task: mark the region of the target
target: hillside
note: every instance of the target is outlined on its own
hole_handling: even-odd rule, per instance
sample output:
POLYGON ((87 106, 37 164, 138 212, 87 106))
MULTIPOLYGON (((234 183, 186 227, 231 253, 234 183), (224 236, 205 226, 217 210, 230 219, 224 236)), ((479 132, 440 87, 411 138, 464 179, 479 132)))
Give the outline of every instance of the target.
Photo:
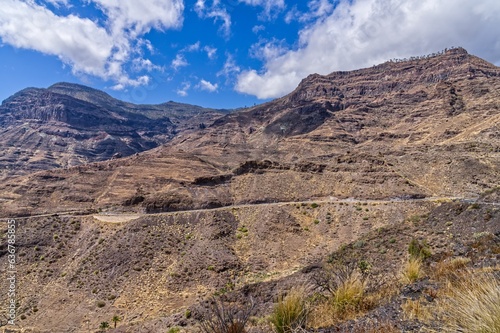
MULTIPOLYGON (((196 332, 210 296, 221 297, 228 305, 242 306, 252 297, 257 303, 250 325, 253 332, 270 332, 267 320, 280 294, 298 286, 306 286, 308 299, 316 317, 308 321, 307 332, 350 332, 359 325, 386 324, 396 331, 419 332, 422 328, 440 330, 444 322, 425 320, 404 309, 420 299, 425 308, 435 299, 441 301, 447 280, 433 272, 453 259, 475 272, 498 272, 500 225, 499 193, 500 167, 500 69, 458 48, 427 57, 389 62, 362 70, 307 76, 291 94, 270 102, 204 121, 206 126, 179 133, 163 145, 132 156, 7 178, 0 184, 0 217, 18 220, 19 278, 20 325, 36 332, 77 332, 96 331, 100 323, 118 315, 123 319, 112 332, 165 332, 176 326, 183 332, 196 332), (348 316, 334 318, 319 311, 328 292, 318 287, 318 275, 328 271, 330 264, 335 270, 347 266, 363 267, 374 283, 367 292, 374 299, 348 316), (425 273, 409 283, 400 280, 412 238, 427 250, 421 264, 425 273)), ((86 104, 87 92, 70 91, 65 96, 86 104)), ((95 99, 96 107, 105 108, 107 101, 104 95, 95 99)), ((1 261, 6 262, 6 247, 2 244, 1 261)))
POLYGON ((129 156, 158 146, 171 140, 177 133, 198 128, 204 122, 210 122, 228 111, 208 109, 190 105, 171 102, 158 105, 136 105, 117 100, 103 92, 84 86, 66 83, 58 83, 46 89, 27 88, 6 99, 0 107, 0 160, 1 168, 0 179, 9 176, 26 174, 35 171, 74 166, 117 157, 129 156))

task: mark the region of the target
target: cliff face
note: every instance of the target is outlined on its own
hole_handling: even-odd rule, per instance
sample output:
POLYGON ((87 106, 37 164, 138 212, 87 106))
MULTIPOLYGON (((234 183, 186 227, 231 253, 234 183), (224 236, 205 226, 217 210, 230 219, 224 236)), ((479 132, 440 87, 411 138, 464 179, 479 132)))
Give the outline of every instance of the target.
POLYGON ((6 99, 0 107, 0 162, 2 166, 2 176, 21 174, 57 167, 65 167, 105 160, 118 156, 126 156, 156 147, 171 140, 178 132, 198 128, 199 124, 212 121, 223 114, 223 110, 214 110, 188 105, 169 103, 158 105, 146 105, 140 106, 120 101, 100 91, 74 84, 60 83, 45 89, 27 88, 6 99))

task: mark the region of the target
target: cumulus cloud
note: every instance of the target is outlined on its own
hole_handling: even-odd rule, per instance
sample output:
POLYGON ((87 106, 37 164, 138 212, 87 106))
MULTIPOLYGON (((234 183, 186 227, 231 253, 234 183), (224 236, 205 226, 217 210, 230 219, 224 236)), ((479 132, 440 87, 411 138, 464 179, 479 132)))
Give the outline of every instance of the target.
MULTIPOLYGON (((182 23, 183 0, 91 0, 106 14, 107 18, 104 26, 95 21, 73 15, 61 16, 57 15, 46 7, 38 4, 31 0, 3 0, 0 9, 0 37, 3 42, 18 48, 29 49, 56 56, 65 64, 70 65, 74 74, 88 74, 117 82, 113 89, 122 89, 128 86, 135 86, 147 84, 151 78, 144 76, 132 78, 124 71, 123 66, 137 58, 141 52, 141 47, 150 45, 139 37, 153 28, 160 30, 179 27, 182 23)), ((68 0, 45 0, 54 5, 69 5, 68 0)))
POLYGON ((194 52, 200 50, 200 43, 198 40, 196 43, 189 45, 183 49, 183 51, 190 52, 194 52))
POLYGON ((137 72, 144 71, 151 72, 154 70, 162 71, 165 69, 161 66, 160 66, 153 64, 151 60, 142 58, 137 58, 132 61, 133 69, 137 72))
POLYGON ((466 0, 341 0, 334 9, 329 9, 325 1, 316 0, 310 2, 311 11, 308 15, 314 15, 319 18, 299 32, 298 47, 283 52, 277 49, 279 56, 274 56, 269 44, 261 45, 260 55, 264 59, 264 66, 260 71, 250 69, 240 73, 235 89, 240 92, 254 95, 262 99, 281 96, 293 90, 302 78, 312 73, 326 74, 336 70, 349 70, 374 65, 392 58, 398 58, 435 52, 451 46, 463 46, 472 53, 477 54, 493 62, 500 62, 500 36, 497 32, 500 22, 500 2, 493 0, 474 1, 466 0))
POLYGON ((218 84, 216 83, 214 84, 210 82, 203 79, 201 79, 200 82, 197 87, 202 90, 208 91, 209 92, 213 92, 217 91, 218 87, 218 84))

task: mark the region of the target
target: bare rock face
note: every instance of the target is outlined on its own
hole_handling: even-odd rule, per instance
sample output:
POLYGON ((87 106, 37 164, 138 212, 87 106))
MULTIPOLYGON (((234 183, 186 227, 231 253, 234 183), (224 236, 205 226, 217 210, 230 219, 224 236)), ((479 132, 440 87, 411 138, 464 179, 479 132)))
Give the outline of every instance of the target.
POLYGON ((2 176, 21 174, 38 170, 72 166, 119 157, 124 157, 156 147, 169 141, 180 131, 198 128, 199 124, 209 122, 223 114, 223 110, 215 110, 170 102, 159 105, 146 105, 140 106, 119 101, 100 91, 74 84, 60 83, 45 89, 28 88, 17 93, 4 101, 0 107, 0 160, 2 176))

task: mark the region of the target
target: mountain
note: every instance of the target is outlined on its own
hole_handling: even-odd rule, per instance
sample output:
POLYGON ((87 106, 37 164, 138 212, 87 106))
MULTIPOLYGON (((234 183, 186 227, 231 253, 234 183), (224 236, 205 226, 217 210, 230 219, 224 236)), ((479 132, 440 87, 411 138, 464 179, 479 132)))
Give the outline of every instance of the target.
POLYGON ((196 106, 171 102, 158 105, 137 105, 120 101, 101 91, 75 84, 65 83, 58 83, 46 89, 28 88, 17 93, 5 100, 0 107, 0 152, 1 177, 23 174, 34 171, 62 167, 68 167, 118 157, 127 156, 156 147, 171 140, 177 133, 196 128, 205 122, 210 122, 228 111, 207 109, 196 106))
MULTIPOLYGON (((179 326, 183 332, 195 332, 212 296, 220 297, 227 306, 242 306, 252 297, 257 303, 251 324, 254 332, 269 332, 266 317, 271 314, 276 299, 295 286, 309 286, 320 283, 316 274, 328 272, 328 265, 341 262, 338 267, 363 267, 375 289, 368 291, 372 301, 359 315, 360 322, 330 320, 308 323, 308 332, 350 331, 359 324, 384 323, 401 331, 416 332, 426 328, 441 332, 442 322, 425 323, 403 309, 417 301, 427 308, 441 301, 445 284, 435 273, 449 262, 485 272, 495 271, 500 251, 500 210, 498 206, 500 170, 500 68, 457 48, 429 56, 391 61, 366 69, 306 77, 290 95, 250 108, 243 109, 203 122, 207 125, 180 132, 162 146, 131 156, 60 169, 47 170, 6 179, 0 183, 0 217, 19 220, 18 250, 19 316, 24 315, 20 325, 35 332, 84 332, 117 315, 123 318, 115 332, 164 332, 179 326), (421 262, 427 277, 408 284, 399 280, 411 243, 427 257, 421 262)), ((309 301, 316 312, 328 293, 314 294, 311 288, 309 301)), ((7 265, 6 242, 0 247, 1 263, 7 265)), ((107 103, 105 97, 97 103, 103 107, 107 103)))

